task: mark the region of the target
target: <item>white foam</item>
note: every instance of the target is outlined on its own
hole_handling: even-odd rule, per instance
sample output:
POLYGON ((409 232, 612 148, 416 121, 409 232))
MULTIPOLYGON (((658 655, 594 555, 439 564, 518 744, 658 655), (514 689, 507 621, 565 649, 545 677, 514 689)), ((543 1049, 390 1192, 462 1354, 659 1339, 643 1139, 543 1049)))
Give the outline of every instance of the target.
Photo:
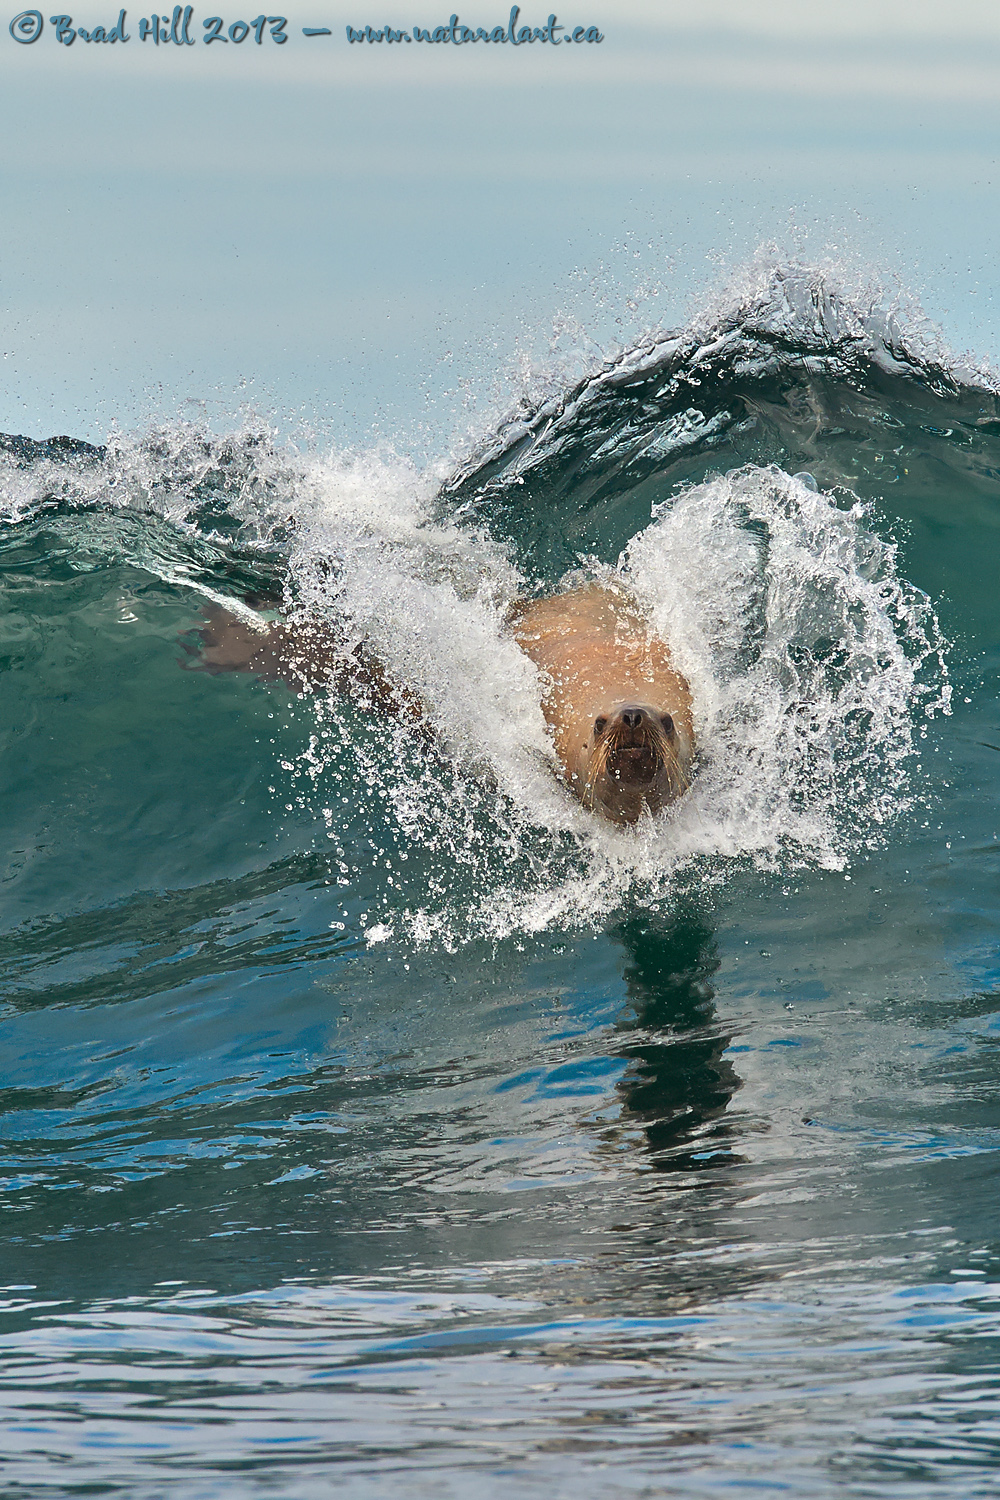
MULTIPOLYGON (((393 819, 422 875, 387 892, 380 923, 416 942, 457 942, 601 920, 628 900, 663 901, 695 865, 715 880, 728 861, 749 859, 768 868, 809 864, 839 870, 908 803, 907 764, 916 744, 915 710, 948 710, 941 641, 929 602, 897 575, 895 548, 870 532, 861 503, 817 493, 806 480, 751 466, 689 490, 661 507, 620 558, 619 573, 636 594, 692 684, 701 766, 690 793, 665 815, 623 832, 584 811, 558 783, 540 709, 538 676, 504 629, 504 611, 526 584, 504 550, 487 536, 431 519, 431 490, 406 470, 368 461, 312 473, 313 497, 298 523, 291 570, 304 600, 327 613, 336 629, 369 641, 391 674, 420 697, 437 732, 437 748, 419 743, 401 726, 372 726, 362 735, 344 704, 317 703, 314 710, 337 749, 337 766, 350 746, 352 817, 360 794, 393 819)), ((309 783, 322 783, 313 746, 309 783)))
MULTIPOLYGON (((322 615, 346 646, 364 641, 389 676, 420 700, 435 734, 420 739, 405 723, 361 721, 349 703, 317 697, 310 705, 316 728, 295 767, 299 801, 341 851, 342 879, 354 879, 347 848, 361 826, 378 854, 393 858, 369 932, 452 947, 466 939, 602 921, 624 902, 668 903, 680 881, 721 879, 734 860, 772 868, 809 864, 838 870, 910 803, 906 769, 918 741, 920 714, 948 706, 938 626, 925 596, 898 577, 895 548, 872 534, 859 501, 816 493, 808 479, 750 467, 694 487, 662 505, 624 551, 617 570, 640 600, 692 685, 701 765, 690 792, 667 814, 623 832, 585 811, 559 782, 542 715, 538 675, 504 628, 507 609, 529 586, 507 550, 484 532, 441 518, 435 506, 442 475, 376 453, 291 462, 250 446, 245 480, 227 494, 226 509, 242 523, 241 539, 286 553, 290 608, 322 615)), ((183 531, 199 530, 191 498, 210 461, 190 432, 159 435, 159 457, 120 449, 104 467, 105 503, 129 511, 154 509, 183 531)), ((211 598, 225 597, 195 574, 187 555, 160 555, 147 538, 142 563, 172 582, 189 581, 211 598)), ((101 466, 69 475, 91 506, 101 466)))
MULTIPOLYGON (((170 548, 152 530, 130 543, 137 565, 220 599, 201 551, 225 558, 237 523, 239 544, 287 557, 290 608, 322 615, 346 646, 365 641, 388 675, 420 699, 435 735, 420 739, 405 724, 364 721, 343 701, 314 699, 315 730, 295 767, 300 801, 327 832, 345 884, 354 875, 348 847, 361 825, 378 856, 392 857, 368 937, 445 944, 602 920, 625 902, 667 902, 680 881, 722 879, 733 861, 843 868, 857 850, 879 837, 914 795, 906 777, 924 715, 949 708, 942 642, 929 601, 898 576, 895 548, 872 533, 863 507, 846 493, 831 497, 777 470, 746 468, 687 490, 660 507, 619 559, 619 568, 692 683, 701 765, 690 792, 667 814, 622 832, 583 810, 558 781, 542 716, 538 675, 504 629, 507 609, 529 586, 510 552, 484 531, 441 518, 437 498, 448 468, 419 468, 378 452, 309 460, 246 432, 218 441, 179 424, 137 440, 115 439, 104 462, 2 464, 4 509, 15 520, 56 499, 77 508, 159 516, 198 547, 170 548), (213 537, 212 495, 226 518, 223 536, 213 537)), ((972 378, 867 297, 844 297, 828 276, 761 264, 682 332, 657 335, 599 368, 571 395, 557 381, 535 414, 523 403, 458 477, 532 432, 535 439, 500 482, 515 482, 577 427, 587 430, 595 406, 630 377, 674 362, 684 376, 722 343, 735 361, 781 362, 787 344, 891 370, 914 369, 933 353, 951 383, 972 378)))

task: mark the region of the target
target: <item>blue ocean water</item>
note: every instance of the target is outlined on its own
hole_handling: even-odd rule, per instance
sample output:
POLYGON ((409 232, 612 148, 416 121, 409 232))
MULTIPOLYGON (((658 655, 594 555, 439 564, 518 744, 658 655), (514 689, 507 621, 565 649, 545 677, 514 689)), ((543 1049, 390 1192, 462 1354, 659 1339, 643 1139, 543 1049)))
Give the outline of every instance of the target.
POLYGON ((1000 400, 991 372, 961 368, 919 325, 818 275, 787 267, 755 272, 741 293, 572 377, 552 369, 505 418, 444 465, 419 465, 382 452, 298 453, 251 429, 220 438, 177 424, 105 446, 3 440, 0 662, 0 971, 3 977, 3 1483, 9 1495, 404 1495, 967 1496, 997 1493, 1000 1276, 995 1184, 998 1123, 997 527, 1000 514, 1000 400), (691 792, 669 815, 634 832, 599 826, 555 782, 531 671, 503 629, 511 599, 614 568, 623 574, 681 660, 694 689, 702 763, 691 792), (198 626, 211 602, 317 612, 423 699, 432 733, 373 720, 348 702, 198 668, 198 626))

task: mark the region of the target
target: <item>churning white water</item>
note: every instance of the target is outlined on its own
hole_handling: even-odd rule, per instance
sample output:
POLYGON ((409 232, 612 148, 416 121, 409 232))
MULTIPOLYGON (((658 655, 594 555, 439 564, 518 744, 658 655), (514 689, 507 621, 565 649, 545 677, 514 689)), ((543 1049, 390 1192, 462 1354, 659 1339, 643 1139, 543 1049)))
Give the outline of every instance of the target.
POLYGON ((617 830, 582 808, 558 780, 540 709, 540 682, 504 627, 506 611, 530 586, 509 553, 486 534, 432 518, 432 494, 408 470, 367 462, 313 469, 290 547, 290 594, 297 608, 322 614, 347 645, 365 641, 392 678, 419 696, 432 735, 392 722, 364 723, 349 702, 315 698, 316 731, 299 768, 300 794, 324 817, 331 839, 343 849, 348 827, 382 828, 382 845, 402 846, 421 880, 398 882, 399 903, 388 893, 374 931, 447 942, 604 918, 635 897, 666 902, 683 871, 741 857, 772 868, 811 864, 838 870, 911 802, 908 771, 926 717, 949 708, 942 640, 929 601, 896 573, 896 547, 872 534, 859 501, 818 493, 811 477, 749 467, 699 485, 660 505, 611 570, 586 559, 563 583, 619 575, 630 587, 692 684, 700 765, 691 790, 672 810, 631 830, 617 830))
MULTIPOLYGON (((369 917, 369 932, 454 943, 565 924, 596 923, 636 899, 656 907, 690 879, 719 881, 733 859, 773 869, 809 864, 837 870, 884 832, 916 796, 911 766, 927 717, 949 708, 943 644, 929 600, 898 575, 895 545, 876 536, 863 505, 847 492, 820 493, 811 477, 749 466, 685 489, 661 504, 624 549, 615 569, 585 556, 563 584, 615 575, 627 583, 692 684, 699 763, 691 790, 669 811, 630 830, 617 830, 583 809, 559 781, 541 710, 538 674, 510 637, 505 622, 512 602, 539 587, 519 564, 515 546, 440 512, 442 474, 373 455, 288 462, 265 444, 236 439, 221 471, 218 444, 179 429, 111 450, 99 463, 11 471, 8 499, 22 515, 55 502, 85 519, 86 548, 112 550, 165 579, 241 609, 240 583, 226 583, 234 535, 243 556, 270 558, 271 576, 283 579, 286 612, 322 617, 346 651, 360 644, 424 707, 423 727, 363 712, 349 701, 314 693, 306 705, 314 723, 302 754, 289 765, 299 804, 325 832, 347 883, 354 884, 353 846, 395 863, 369 917), (222 472, 219 505, 204 499, 222 472), (158 530, 140 518, 158 515, 169 525, 158 530)), ((82 531, 72 565, 89 567, 82 531)))
POLYGON ((748 465, 662 497, 669 458, 755 417, 758 380, 787 369, 796 380, 827 374, 833 384, 804 391, 810 434, 838 432, 835 391, 850 373, 853 391, 869 369, 907 381, 907 400, 942 385, 958 400, 968 376, 873 304, 843 295, 829 276, 773 267, 679 333, 654 337, 599 368, 573 391, 557 384, 540 405, 525 401, 464 464, 421 467, 373 453, 314 460, 282 452, 253 432, 218 440, 177 424, 67 463, 42 446, 29 464, 2 455, 4 511, 14 520, 58 509, 64 529, 81 520, 67 555, 76 569, 103 551, 240 611, 244 593, 283 586, 285 612, 324 620, 347 653, 360 646, 422 707, 423 726, 361 711, 355 703, 317 693, 307 698, 308 744, 288 766, 300 806, 324 833, 347 885, 363 868, 352 849, 390 869, 368 914, 369 930, 445 942, 603 920, 622 906, 666 903, 686 880, 722 880, 733 860, 778 870, 806 864, 836 870, 886 833, 920 793, 915 757, 930 716, 950 709, 943 641, 929 599, 899 576, 896 548, 857 498, 839 486, 824 494, 810 475, 748 465), (541 711, 539 676, 505 628, 511 603, 541 587, 518 540, 545 519, 569 559, 562 520, 591 505, 604 560, 579 555, 563 586, 613 574, 628 586, 692 683, 698 766, 691 790, 665 814, 619 831, 583 809, 560 782, 541 711), (635 524, 636 485, 656 477, 659 501, 610 569, 607 562, 635 524), (705 394, 713 370, 720 386, 749 380, 750 403, 705 394))

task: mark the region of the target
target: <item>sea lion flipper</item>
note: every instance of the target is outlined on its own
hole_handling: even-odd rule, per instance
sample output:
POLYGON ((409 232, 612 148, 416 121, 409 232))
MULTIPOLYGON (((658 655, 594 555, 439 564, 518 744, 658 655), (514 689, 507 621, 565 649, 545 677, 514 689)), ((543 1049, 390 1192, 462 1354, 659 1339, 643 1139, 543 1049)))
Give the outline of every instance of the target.
POLYGON ((266 681, 282 681, 296 692, 328 691, 351 698, 363 708, 388 716, 423 720, 424 710, 415 693, 394 682, 364 643, 348 646, 339 642, 333 629, 323 620, 253 621, 213 603, 202 610, 204 622, 197 631, 201 643, 195 664, 181 663, 189 670, 202 670, 214 676, 226 672, 246 672, 266 681))

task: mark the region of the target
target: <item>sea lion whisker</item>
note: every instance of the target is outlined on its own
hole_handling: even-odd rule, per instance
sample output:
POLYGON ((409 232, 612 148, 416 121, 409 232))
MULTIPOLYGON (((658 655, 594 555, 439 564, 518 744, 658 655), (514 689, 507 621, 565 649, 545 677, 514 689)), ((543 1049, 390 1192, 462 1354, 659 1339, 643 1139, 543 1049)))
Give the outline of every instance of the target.
POLYGON ((608 759, 611 751, 611 743, 614 737, 614 731, 610 731, 599 741, 592 756, 584 789, 584 804, 593 808, 594 802, 594 791, 596 783, 606 772, 608 759))
POLYGON ((676 750, 663 733, 660 749, 660 756, 665 768, 678 783, 683 791, 689 790, 691 781, 676 750))
POLYGON ((691 786, 691 781, 675 746, 665 730, 661 722, 654 721, 646 730, 653 743, 654 750, 667 770, 677 779, 684 791, 691 786))

